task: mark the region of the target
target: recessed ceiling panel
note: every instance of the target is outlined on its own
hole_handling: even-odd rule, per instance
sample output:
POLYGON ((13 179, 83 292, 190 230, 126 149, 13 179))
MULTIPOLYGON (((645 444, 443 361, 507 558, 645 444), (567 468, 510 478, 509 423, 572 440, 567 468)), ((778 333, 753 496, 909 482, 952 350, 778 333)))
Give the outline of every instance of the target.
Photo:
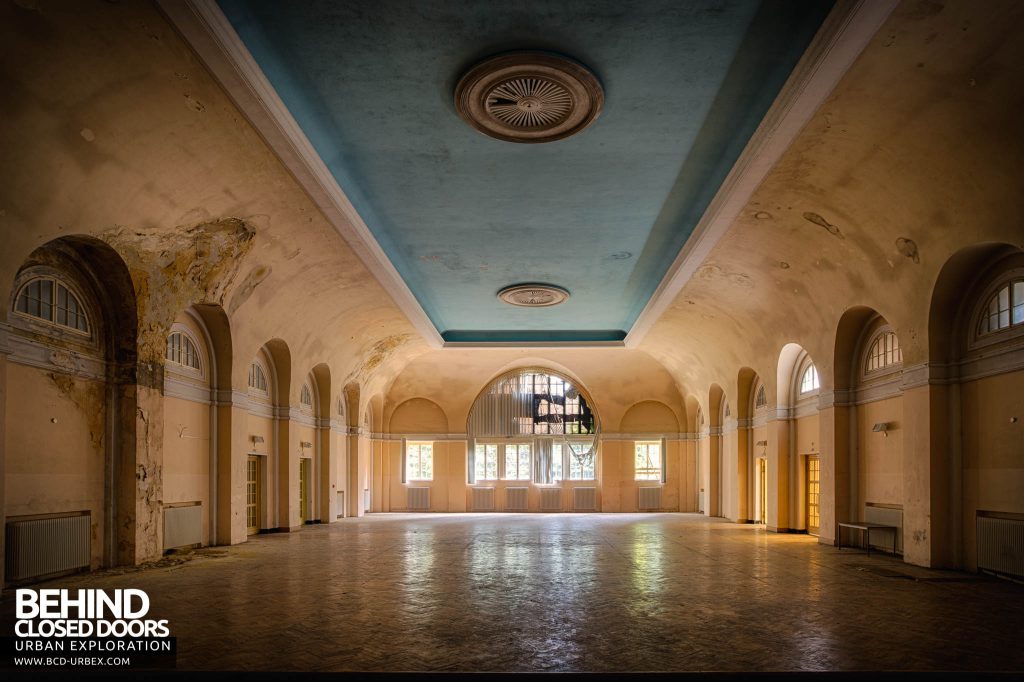
POLYGON ((773 2, 447 2, 220 0, 221 9, 442 336, 448 341, 605 341, 622 340, 666 273, 830 9, 832 2, 785 0, 773 2), (599 117, 578 134, 551 142, 523 145, 484 135, 458 116, 454 92, 462 76, 491 56, 521 50, 562 55, 583 65, 600 81, 604 98, 599 117), (544 282, 566 290, 570 297, 558 306, 518 307, 502 302, 497 293, 513 284, 544 282))

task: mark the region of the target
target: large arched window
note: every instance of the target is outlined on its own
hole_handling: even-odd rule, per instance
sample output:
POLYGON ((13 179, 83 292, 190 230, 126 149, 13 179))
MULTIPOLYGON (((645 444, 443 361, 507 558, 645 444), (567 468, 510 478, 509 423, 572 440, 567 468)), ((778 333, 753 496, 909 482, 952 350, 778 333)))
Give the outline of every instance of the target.
POLYGON ((758 385, 755 395, 755 402, 754 407, 755 411, 767 408, 768 404, 765 386, 763 383, 758 385))
POLYGON ((89 330, 88 317, 79 297, 68 284, 56 277, 36 277, 24 284, 17 297, 15 307, 16 312, 68 329, 88 334, 89 330))
POLYGON ((269 386, 265 371, 259 362, 254 362, 251 364, 248 381, 248 387, 256 393, 265 394, 269 394, 269 386))
POLYGON ((593 480, 596 476, 598 420, 585 393, 569 379, 550 371, 537 369, 520 369, 498 377, 479 395, 470 412, 467 429, 470 440, 468 478, 470 483, 500 479, 513 480, 529 480, 543 484, 566 480, 593 480))

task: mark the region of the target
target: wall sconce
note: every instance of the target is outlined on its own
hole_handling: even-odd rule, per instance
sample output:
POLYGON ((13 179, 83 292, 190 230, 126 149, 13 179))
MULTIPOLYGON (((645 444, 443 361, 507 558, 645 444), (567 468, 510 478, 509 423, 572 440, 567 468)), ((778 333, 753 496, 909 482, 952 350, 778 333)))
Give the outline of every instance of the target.
POLYGON ((311 442, 303 441, 299 443, 302 449, 311 449, 313 446, 311 442))
POLYGON ((767 440, 760 440, 754 444, 758 447, 766 447, 767 445, 767 440))
POLYGON ((265 442, 263 437, 259 435, 252 435, 251 438, 250 436, 251 440, 254 444, 257 444, 265 442))
POLYGON ((873 424, 872 432, 881 432, 883 435, 883 437, 887 437, 887 432, 889 429, 890 425, 887 421, 873 424))

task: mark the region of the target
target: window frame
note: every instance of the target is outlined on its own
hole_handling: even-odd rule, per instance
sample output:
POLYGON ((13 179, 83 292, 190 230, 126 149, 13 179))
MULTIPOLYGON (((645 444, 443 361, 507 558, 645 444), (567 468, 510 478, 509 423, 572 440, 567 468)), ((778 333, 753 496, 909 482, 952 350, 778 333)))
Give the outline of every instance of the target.
POLYGON ((808 360, 799 365, 800 369, 797 375, 796 388, 797 401, 819 394, 821 385, 820 375, 813 361, 808 360), (808 374, 813 372, 812 387, 804 391, 804 380, 808 374))
POLYGON ((1014 305, 1013 284, 1024 281, 1024 267, 1016 267, 999 271, 997 275, 987 278, 988 283, 981 289, 981 293, 972 303, 971 313, 967 323, 965 350, 967 353, 1016 340, 1024 339, 1024 322, 1013 323, 1013 311, 1014 305), (1009 306, 1010 325, 994 331, 979 332, 983 318, 988 316, 987 310, 989 302, 1005 287, 1009 287, 1009 306))
POLYGON ((661 483, 665 483, 665 446, 663 440, 638 440, 634 442, 634 481, 645 483, 656 482, 661 483), (639 455, 639 451, 641 447, 648 449, 647 457, 650 462, 649 449, 652 446, 656 446, 658 450, 658 463, 657 467, 645 467, 644 470, 650 470, 651 474, 642 476, 637 466, 639 455))
POLYGON ((52 336, 64 337, 80 341, 90 341, 95 339, 94 330, 97 317, 90 298, 69 278, 62 273, 51 268, 37 268, 28 268, 18 277, 10 307, 12 317, 21 321, 29 327, 52 336), (33 283, 44 280, 51 282, 51 318, 46 318, 18 309, 23 292, 33 283), (57 309, 58 287, 63 287, 75 300, 80 310, 79 314, 85 319, 86 331, 57 322, 57 309))
POLYGON ((405 483, 418 482, 429 482, 433 481, 434 467, 433 455, 434 441, 412 440, 405 440, 403 443, 403 477, 405 483), (419 462, 418 469, 420 476, 412 476, 410 470, 412 459, 410 455, 410 449, 414 447, 417 448, 416 458, 419 462), (424 456, 423 449, 424 445, 429 448, 429 453, 428 451, 430 475, 429 477, 423 477, 423 460, 424 456))
POLYGON ((499 480, 506 481, 522 481, 533 482, 533 462, 535 455, 536 445, 531 441, 510 441, 500 445, 499 468, 499 480), (515 477, 510 476, 508 470, 509 446, 516 448, 516 455, 515 459, 517 474, 521 474, 520 468, 521 468, 520 462, 522 454, 519 449, 525 446, 529 448, 529 452, 526 467, 526 477, 519 475, 515 477))
POLYGON ((168 344, 172 336, 178 334, 191 343, 194 349, 199 367, 195 368, 178 362, 168 358, 165 349, 165 370, 195 378, 206 379, 206 368, 207 364, 204 347, 186 325, 179 323, 174 323, 167 335, 168 344))
POLYGON ((269 400, 271 397, 272 384, 268 366, 257 357, 252 360, 250 367, 250 377, 253 377, 253 368, 258 368, 262 374, 266 387, 262 388, 255 386, 247 380, 248 394, 269 400))
MULTIPOLYGON (((873 330, 862 347, 862 351, 860 359, 860 377, 865 380, 878 378, 901 371, 903 366, 902 346, 897 332, 891 325, 883 324, 877 328, 873 330), (875 368, 869 368, 869 364, 873 356, 872 351, 876 344, 883 342, 884 338, 891 334, 895 339, 896 346, 892 352, 899 353, 899 359, 875 368)), ((890 351, 882 350, 883 356, 890 351)))

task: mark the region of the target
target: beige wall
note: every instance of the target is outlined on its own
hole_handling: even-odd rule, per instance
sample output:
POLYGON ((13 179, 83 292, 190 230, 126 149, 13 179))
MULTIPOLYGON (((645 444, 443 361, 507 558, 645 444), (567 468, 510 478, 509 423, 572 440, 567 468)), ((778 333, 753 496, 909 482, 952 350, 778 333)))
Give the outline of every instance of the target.
POLYGON ((210 538, 209 526, 210 504, 210 405, 168 396, 164 404, 165 426, 163 436, 164 460, 164 504, 199 501, 203 509, 203 545, 209 544, 210 538))
POLYGON ((865 504, 902 505, 904 496, 903 481, 903 441, 898 432, 877 433, 872 431, 874 424, 884 422, 891 424, 890 429, 896 431, 903 420, 902 396, 859 405, 856 409, 856 425, 858 477, 856 508, 862 519, 865 504))
POLYGON ((91 547, 93 568, 99 567, 103 560, 104 537, 105 403, 103 383, 62 375, 56 375, 14 363, 7 363, 7 379, 13 391, 6 403, 3 430, 6 450, 5 517, 83 511, 90 511, 92 530, 91 547))

